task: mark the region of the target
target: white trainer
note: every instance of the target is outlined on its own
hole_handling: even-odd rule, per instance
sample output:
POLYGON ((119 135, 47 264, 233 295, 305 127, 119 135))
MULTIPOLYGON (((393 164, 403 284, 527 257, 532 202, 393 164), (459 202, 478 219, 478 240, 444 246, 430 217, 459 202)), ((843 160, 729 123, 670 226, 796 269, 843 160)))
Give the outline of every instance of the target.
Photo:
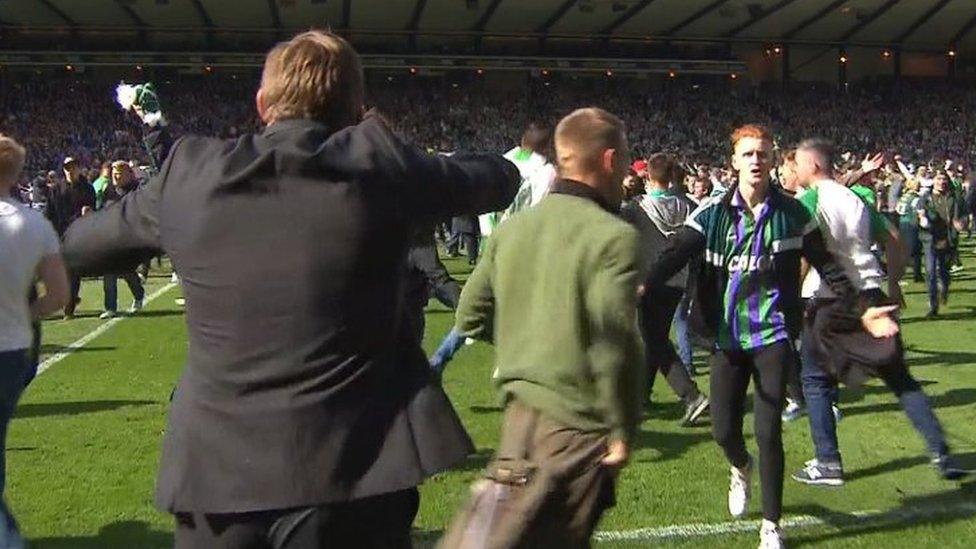
POLYGON ((728 495, 728 508, 731 515, 736 518, 740 518, 746 514, 751 494, 751 478, 754 461, 751 455, 749 459, 747 466, 742 469, 731 467, 730 484, 728 495))
POLYGON ((105 320, 113 318, 117 315, 115 311, 106 311, 99 315, 99 319, 105 320))
POLYGON ((128 311, 130 314, 134 314, 140 311, 144 307, 144 303, 142 299, 133 300, 132 304, 128 311))
POLYGON ((759 549, 785 549, 786 545, 783 536, 782 531, 777 524, 764 519, 761 527, 759 549))

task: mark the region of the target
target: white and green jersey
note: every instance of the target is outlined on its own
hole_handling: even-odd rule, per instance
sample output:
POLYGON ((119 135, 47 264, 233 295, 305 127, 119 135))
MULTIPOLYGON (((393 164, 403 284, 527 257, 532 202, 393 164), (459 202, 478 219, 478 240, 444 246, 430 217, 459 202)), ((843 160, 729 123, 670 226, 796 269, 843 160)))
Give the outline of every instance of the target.
POLYGON ((521 184, 512 205, 503 212, 495 212, 479 216, 479 223, 482 236, 489 236, 498 224, 514 214, 538 204, 547 193, 556 176, 555 167, 543 156, 528 149, 516 147, 504 154, 504 158, 515 164, 521 175, 521 184))
MULTIPOLYGON (((798 199, 819 222, 827 249, 858 291, 880 288, 883 276, 877 257, 871 252, 872 241, 880 235, 873 234, 870 210, 863 200, 848 188, 832 180, 822 180, 813 188, 799 194, 798 199)), ((833 297, 832 293, 827 284, 822 282, 816 270, 811 269, 803 283, 802 297, 833 297)))

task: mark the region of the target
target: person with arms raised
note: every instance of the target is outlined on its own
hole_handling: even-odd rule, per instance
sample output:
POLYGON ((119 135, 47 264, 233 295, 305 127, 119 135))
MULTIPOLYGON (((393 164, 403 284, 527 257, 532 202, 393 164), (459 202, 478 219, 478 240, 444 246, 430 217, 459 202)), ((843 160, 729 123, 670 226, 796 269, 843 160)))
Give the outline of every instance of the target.
MULTIPOLYGON (((87 275, 127 271, 164 250, 180 274, 186 305, 189 341, 187 364, 174 395, 164 439, 155 504, 175 515, 177 548, 408 547, 422 480, 461 461, 473 448, 444 392, 434 383, 403 303, 407 254, 415 229, 449 216, 503 210, 517 192, 518 170, 498 155, 432 157, 402 142, 378 116, 363 116, 363 76, 359 55, 343 38, 328 32, 310 30, 274 47, 267 56, 255 104, 265 129, 230 140, 188 136, 173 142, 155 177, 111 206, 78 222, 65 236, 65 256, 74 269, 87 275)), ((166 151, 165 127, 143 107, 144 92, 132 106, 147 121, 158 121, 146 136, 151 150, 166 151)))

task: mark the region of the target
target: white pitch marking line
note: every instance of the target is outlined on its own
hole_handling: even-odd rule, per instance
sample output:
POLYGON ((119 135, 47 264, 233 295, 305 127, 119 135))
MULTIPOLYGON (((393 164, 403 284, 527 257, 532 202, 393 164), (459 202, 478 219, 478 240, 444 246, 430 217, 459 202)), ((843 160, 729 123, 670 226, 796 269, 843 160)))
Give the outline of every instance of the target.
MULTIPOLYGON (((52 366, 66 358, 74 352, 83 347, 118 323, 129 317, 127 316, 118 316, 101 324, 93 330, 74 342, 70 344, 63 350, 49 357, 38 365, 37 374, 39 376, 52 366)), ((145 298, 144 305, 147 305, 176 286, 178 284, 170 282, 145 298)))
MULTIPOLYGON (((875 510, 857 511, 849 513, 838 513, 838 520, 808 515, 803 515, 786 518, 781 523, 785 530, 814 527, 832 526, 842 530, 849 526, 881 522, 898 522, 911 523, 923 518, 950 514, 958 512, 976 513, 976 501, 962 501, 954 505, 942 505, 919 507, 897 508, 885 511, 875 510)), ((761 521, 732 521, 716 523, 700 523, 621 531, 601 531, 594 534, 594 540, 607 542, 620 541, 658 541, 670 539, 685 539, 698 537, 756 532, 760 529, 761 521)))
MULTIPOLYGON (((902 523, 911 524, 921 519, 957 513, 976 513, 976 501, 961 501, 952 505, 930 505, 919 507, 896 508, 884 511, 878 510, 868 510, 849 512, 837 512, 837 519, 825 518, 809 515, 801 515, 785 518, 781 523, 787 534, 792 530, 815 527, 832 527, 842 531, 860 526, 893 523, 902 523)), ((602 542, 662 542, 668 540, 689 539, 710 536, 753 533, 759 530, 761 521, 735 521, 712 523, 697 523, 616 531, 599 531, 594 533, 592 540, 602 542)), ((428 549, 434 546, 439 535, 431 533, 425 533, 414 536, 419 549, 428 549)))

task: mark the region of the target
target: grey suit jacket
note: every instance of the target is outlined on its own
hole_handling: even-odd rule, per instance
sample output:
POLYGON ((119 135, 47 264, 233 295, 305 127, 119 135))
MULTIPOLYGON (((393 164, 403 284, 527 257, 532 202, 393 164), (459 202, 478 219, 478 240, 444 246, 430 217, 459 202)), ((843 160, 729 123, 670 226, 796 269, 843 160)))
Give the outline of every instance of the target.
POLYGON ((451 216, 502 210, 512 201, 520 179, 514 166, 499 156, 430 157, 402 143, 381 121, 369 118, 358 125, 335 131, 313 120, 290 120, 274 124, 261 133, 228 140, 185 136, 174 144, 155 178, 117 203, 72 225, 65 238, 64 254, 74 273, 126 272, 145 258, 164 250, 180 275, 186 300, 189 346, 187 362, 172 403, 159 471, 156 504, 165 510, 225 513, 277 509, 349 500, 408 488, 462 460, 473 447, 445 394, 431 379, 426 358, 404 315, 403 286, 407 252, 414 229, 451 216))

